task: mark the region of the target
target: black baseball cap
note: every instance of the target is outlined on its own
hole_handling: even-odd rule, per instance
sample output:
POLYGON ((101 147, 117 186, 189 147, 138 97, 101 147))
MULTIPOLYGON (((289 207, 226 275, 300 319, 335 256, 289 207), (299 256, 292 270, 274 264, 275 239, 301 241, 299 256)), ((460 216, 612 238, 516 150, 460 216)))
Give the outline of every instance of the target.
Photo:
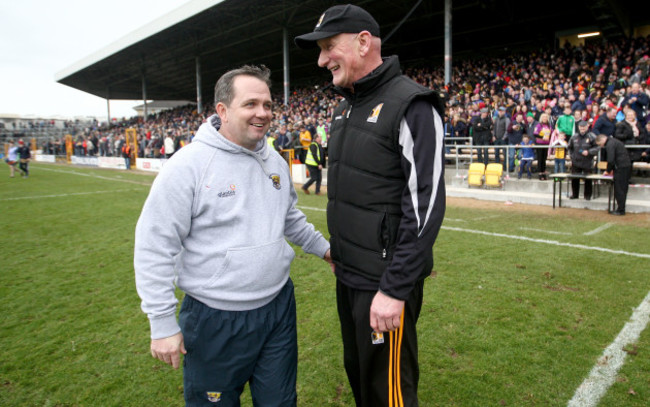
POLYGON ((343 33, 359 33, 363 31, 368 31, 372 35, 376 37, 380 37, 380 31, 379 26, 375 19, 365 10, 355 5, 348 4, 346 5, 336 5, 326 10, 320 17, 318 22, 315 27, 313 32, 295 37, 294 41, 299 48, 306 49, 317 47, 316 41, 327 38, 343 33))

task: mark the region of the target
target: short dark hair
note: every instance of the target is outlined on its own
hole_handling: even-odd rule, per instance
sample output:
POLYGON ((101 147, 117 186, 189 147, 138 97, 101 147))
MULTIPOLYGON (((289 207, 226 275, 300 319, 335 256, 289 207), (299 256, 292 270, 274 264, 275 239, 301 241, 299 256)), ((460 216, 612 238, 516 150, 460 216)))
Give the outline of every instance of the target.
POLYGON ((596 138, 596 142, 599 143, 603 141, 608 139, 608 136, 604 134, 599 134, 596 138))
POLYGON ((245 65, 239 68, 231 70, 225 73, 220 77, 215 86, 214 96, 215 106, 221 102, 228 106, 229 106, 234 97, 234 91, 233 87, 234 79, 238 76, 244 75, 254 77, 266 83, 270 90, 271 87, 271 82, 270 77, 271 71, 264 65, 257 66, 253 65, 245 65))

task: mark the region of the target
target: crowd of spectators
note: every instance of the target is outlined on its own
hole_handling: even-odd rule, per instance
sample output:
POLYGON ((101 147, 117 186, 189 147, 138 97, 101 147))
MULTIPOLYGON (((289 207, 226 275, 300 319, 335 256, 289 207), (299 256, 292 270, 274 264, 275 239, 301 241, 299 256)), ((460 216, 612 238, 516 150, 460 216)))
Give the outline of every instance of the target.
MULTIPOLYGON (((464 144, 471 137, 475 146, 517 144, 525 133, 537 144, 550 144, 546 132, 552 132, 561 116, 567 112, 573 117, 575 125, 582 121, 589 122, 591 131, 611 135, 622 134, 617 123, 626 121, 626 110, 634 111, 636 119, 633 129, 625 128, 626 144, 648 144, 648 101, 650 93, 650 37, 590 44, 583 46, 567 45, 555 51, 545 50, 500 58, 456 61, 451 83, 445 85, 443 67, 409 67, 403 71, 418 82, 440 92, 446 102, 445 127, 448 137, 464 144), (476 131, 482 109, 494 125, 489 132, 476 131)), ((173 139, 174 151, 190 142, 197 129, 215 109, 208 104, 200 115, 194 106, 186 106, 151 115, 144 121, 142 117, 121 120, 108 127, 96 125, 78 130, 74 136, 76 155, 120 155, 125 128, 135 128, 138 136, 138 154, 141 158, 170 156, 169 148, 165 152, 165 139, 173 139)), ((308 147, 313 133, 322 133, 323 146, 327 146, 328 125, 339 98, 320 83, 314 87, 293 89, 288 104, 275 103, 273 124, 270 131, 277 149, 308 147)), ((45 142, 43 148, 54 154, 63 152, 64 140, 53 139, 45 142)), ((638 149, 636 159, 648 159, 648 154, 638 149)), ((498 150, 490 159, 500 162, 498 150)), ((282 97, 276 94, 275 101, 281 101, 282 97)), ((486 149, 483 159, 488 160, 486 149)))

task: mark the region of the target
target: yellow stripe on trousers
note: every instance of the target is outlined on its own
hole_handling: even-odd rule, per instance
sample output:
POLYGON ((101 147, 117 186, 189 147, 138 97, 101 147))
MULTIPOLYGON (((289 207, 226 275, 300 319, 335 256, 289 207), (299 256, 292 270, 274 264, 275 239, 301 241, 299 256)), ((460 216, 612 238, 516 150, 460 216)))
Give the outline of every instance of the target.
POLYGON ((397 330, 389 332, 390 344, 390 354, 388 378, 389 390, 389 407, 402 407, 404 406, 401 387, 401 376, 400 372, 401 358, 401 350, 403 334, 404 311, 403 309, 400 319, 400 326, 397 330))

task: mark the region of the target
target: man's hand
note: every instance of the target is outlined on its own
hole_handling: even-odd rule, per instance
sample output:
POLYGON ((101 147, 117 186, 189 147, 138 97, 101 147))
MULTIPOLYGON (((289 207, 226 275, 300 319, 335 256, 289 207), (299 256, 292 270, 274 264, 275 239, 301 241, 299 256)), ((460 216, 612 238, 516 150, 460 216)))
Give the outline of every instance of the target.
POLYGON ((170 337, 159 339, 153 339, 151 342, 151 352, 152 356, 172 366, 176 370, 180 365, 180 354, 181 352, 184 356, 187 352, 184 346, 183 336, 181 332, 180 332, 170 337))
POLYGON ((392 298, 378 291, 372 302, 370 310, 370 324, 373 330, 377 332, 384 332, 396 330, 400 327, 400 319, 404 305, 404 301, 392 298))
POLYGON ((328 249, 323 258, 327 263, 329 263, 332 273, 336 272, 335 271, 335 266, 331 257, 331 254, 330 249, 328 249))
POLYGON ((587 157, 589 155, 589 151, 588 150, 584 150, 582 153, 583 156, 587 157))

